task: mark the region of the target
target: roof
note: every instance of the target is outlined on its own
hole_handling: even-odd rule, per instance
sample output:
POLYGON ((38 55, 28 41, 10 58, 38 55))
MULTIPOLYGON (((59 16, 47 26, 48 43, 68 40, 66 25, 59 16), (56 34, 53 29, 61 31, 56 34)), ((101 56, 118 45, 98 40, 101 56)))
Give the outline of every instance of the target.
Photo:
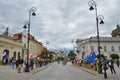
MULTIPOLYGON (((100 42, 120 42, 120 37, 99 37, 100 42)), ((89 37, 91 38, 82 39, 78 39, 77 38, 76 43, 80 42, 80 43, 84 41, 84 42, 91 41, 95 42, 99 40, 98 39, 97 37, 89 37)))
MULTIPOLYGON (((23 32, 19 32, 21 33, 14 34, 12 37, 13 40, 22 40, 22 36, 23 32)), ((42 43, 37 41, 32 35, 29 35, 29 39, 34 41, 40 44, 41 46, 42 44, 42 43)))
MULTIPOLYGON (((110 42, 120 42, 120 37, 99 37, 100 41, 107 42, 105 41, 110 42)), ((96 37, 92 37, 88 39, 91 41, 98 41, 98 38, 96 37)))

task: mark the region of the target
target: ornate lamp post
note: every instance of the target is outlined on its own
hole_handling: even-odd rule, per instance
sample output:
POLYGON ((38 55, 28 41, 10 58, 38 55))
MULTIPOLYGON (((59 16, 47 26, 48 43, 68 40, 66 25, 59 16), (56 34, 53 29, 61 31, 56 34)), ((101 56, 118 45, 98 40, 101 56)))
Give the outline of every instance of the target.
POLYGON ((29 54, 29 42, 30 38, 29 40, 30 30, 30 25, 31 19, 31 15, 34 16, 36 16, 35 11, 36 13, 36 9, 37 8, 34 7, 30 8, 29 13, 29 19, 27 23, 26 21, 23 27, 25 29, 28 29, 27 40, 28 38, 27 45, 27 50, 28 48, 27 53, 27 60, 25 72, 29 72, 29 66, 28 62, 29 54), (29 28, 27 28, 27 27, 28 27, 29 28))
MULTIPOLYGON (((97 31, 98 45, 98 52, 100 57, 101 52, 100 54, 100 48, 101 50, 100 44, 99 33, 99 29, 98 24, 104 24, 104 20, 103 22, 104 17, 101 15, 97 15, 97 5, 95 1, 91 0, 88 2, 89 7, 90 6, 89 10, 94 10, 95 8, 96 19, 96 23, 97 31)), ((102 72, 101 59, 99 56, 99 72, 99 73, 103 73, 102 72)))

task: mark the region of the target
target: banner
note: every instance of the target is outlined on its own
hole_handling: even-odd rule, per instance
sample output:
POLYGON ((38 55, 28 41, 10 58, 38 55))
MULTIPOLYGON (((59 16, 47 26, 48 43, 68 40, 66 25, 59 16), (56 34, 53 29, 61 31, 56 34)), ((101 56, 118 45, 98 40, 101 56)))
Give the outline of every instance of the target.
POLYGON ((87 56, 85 59, 86 62, 90 62, 94 64, 95 62, 95 58, 97 57, 95 52, 93 51, 91 51, 87 56))
POLYGON ((28 39, 28 35, 27 37, 28 33, 27 35, 27 30, 23 30, 22 38, 22 42, 25 43, 27 43, 28 39))

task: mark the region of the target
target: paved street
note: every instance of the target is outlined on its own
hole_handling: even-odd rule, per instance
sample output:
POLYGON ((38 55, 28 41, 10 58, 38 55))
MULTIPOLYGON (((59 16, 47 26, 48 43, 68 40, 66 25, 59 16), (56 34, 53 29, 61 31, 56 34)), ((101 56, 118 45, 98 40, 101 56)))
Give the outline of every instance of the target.
POLYGON ((66 65, 59 64, 56 62, 54 63, 46 69, 41 71, 42 72, 39 72, 35 74, 24 79, 25 80, 101 80, 99 79, 98 78, 98 77, 94 75, 80 69, 74 67, 68 64, 66 65))
POLYGON ((24 73, 26 72, 17 73, 17 70, 16 69, 12 69, 9 65, 7 66, 0 65, 0 80, 23 80, 23 78, 30 76, 38 72, 39 71, 43 70, 49 66, 44 67, 46 66, 44 66, 40 68, 34 68, 36 69, 29 71, 31 72, 24 73))
POLYGON ((104 79, 103 76, 103 74, 99 74, 95 71, 81 67, 70 64, 72 63, 67 63, 67 65, 59 64, 56 62, 52 63, 54 64, 45 67, 45 66, 41 68, 36 68, 28 73, 23 72, 21 73, 17 73, 17 70, 15 69, 10 68, 12 67, 6 66, 0 66, 0 80, 120 80, 120 68, 118 68, 115 64, 116 73, 118 74, 114 75, 116 74, 111 74, 109 69, 107 70, 108 78, 109 79, 104 79))
MULTIPOLYGON (((110 69, 107 70, 108 79, 105 80, 120 80, 120 68, 119 68, 115 65, 114 65, 116 73, 117 74, 111 74, 110 69)), ((102 77, 103 79, 103 76, 102 77)))

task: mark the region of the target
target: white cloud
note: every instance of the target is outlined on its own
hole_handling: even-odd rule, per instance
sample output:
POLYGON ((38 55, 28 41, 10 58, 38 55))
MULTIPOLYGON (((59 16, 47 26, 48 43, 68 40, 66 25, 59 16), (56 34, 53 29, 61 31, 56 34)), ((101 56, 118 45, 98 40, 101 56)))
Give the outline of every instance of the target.
MULTIPOLYGON (((10 32, 11 34, 15 33, 20 32, 23 30, 22 28, 24 20, 28 19, 28 12, 31 7, 36 7, 37 9, 36 13, 37 15, 36 17, 32 17, 31 15, 31 34, 36 37, 35 38, 39 40, 45 44, 46 41, 50 41, 49 48, 53 49, 57 49, 72 48, 71 39, 83 38, 87 38, 91 36, 96 36, 96 26, 95 11, 89 11, 89 7, 88 2, 90 0, 83 0, 85 1, 79 0, 34 0, 0 0, 0 24, 4 24, 10 27, 10 32)), ((119 10, 120 1, 118 0, 110 0, 112 1, 106 0, 104 1, 96 0, 98 12, 98 15, 103 15, 105 19, 105 24, 101 26, 102 25, 99 25, 100 33, 101 36, 110 35, 113 29, 115 29, 117 23, 120 23, 119 18, 120 8, 119 10)), ((3 29, 1 29, 0 32, 1 34, 3 31, 3 29)))

